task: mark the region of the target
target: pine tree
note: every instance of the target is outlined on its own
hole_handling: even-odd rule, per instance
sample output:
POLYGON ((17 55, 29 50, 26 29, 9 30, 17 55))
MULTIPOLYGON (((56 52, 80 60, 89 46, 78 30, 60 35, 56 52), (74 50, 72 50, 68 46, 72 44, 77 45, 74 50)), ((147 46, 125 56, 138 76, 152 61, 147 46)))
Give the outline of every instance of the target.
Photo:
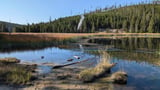
POLYGON ((127 21, 125 20, 124 19, 122 28, 126 31, 127 31, 127 21))
POLYGON ((139 23, 140 25, 139 20, 141 19, 137 18, 135 24, 135 33, 136 33, 140 32, 138 31, 139 29, 139 23))
POLYGON ((134 18, 133 16, 130 23, 130 27, 129 32, 132 33, 134 32, 134 18))
POLYGON ((153 33, 154 31, 154 26, 155 22, 154 24, 154 18, 152 17, 149 23, 148 30, 146 30, 150 33, 153 33))
POLYGON ((92 25, 91 32, 94 33, 95 31, 95 26, 93 22, 92 25))

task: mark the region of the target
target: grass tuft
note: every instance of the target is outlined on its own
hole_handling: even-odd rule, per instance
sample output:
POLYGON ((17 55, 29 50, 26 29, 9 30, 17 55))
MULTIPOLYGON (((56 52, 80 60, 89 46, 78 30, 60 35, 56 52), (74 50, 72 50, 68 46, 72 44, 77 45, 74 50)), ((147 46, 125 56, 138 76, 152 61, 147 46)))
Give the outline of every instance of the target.
POLYGON ((100 62, 96 67, 92 68, 86 69, 80 72, 79 77, 79 79, 83 81, 84 82, 90 82, 94 81, 95 78, 98 78, 104 75, 105 74, 107 74, 105 73, 110 71, 110 69, 116 64, 110 64, 109 62, 110 58, 108 54, 105 52, 103 52, 101 56, 100 62))
POLYGON ((10 84, 14 85, 13 84, 19 85, 20 84, 25 84, 29 81, 31 80, 32 75, 31 71, 27 70, 28 69, 24 66, 17 64, 10 64, 0 63, 0 82, 10 84))
POLYGON ((108 77, 103 78, 99 80, 99 82, 106 83, 113 83, 122 84, 126 84, 127 82, 127 77, 128 77, 126 72, 118 71, 112 74, 108 77))

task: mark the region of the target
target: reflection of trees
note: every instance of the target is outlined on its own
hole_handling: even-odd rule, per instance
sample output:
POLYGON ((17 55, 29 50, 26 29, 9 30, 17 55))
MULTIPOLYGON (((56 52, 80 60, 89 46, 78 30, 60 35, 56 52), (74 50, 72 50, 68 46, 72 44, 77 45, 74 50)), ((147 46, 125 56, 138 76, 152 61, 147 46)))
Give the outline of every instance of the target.
POLYGON ((134 61, 132 60, 139 62, 144 62, 142 61, 146 62, 156 65, 160 65, 160 61, 158 60, 160 60, 160 56, 158 54, 154 53, 144 53, 130 52, 109 52, 109 54, 113 57, 119 58, 120 59, 129 60, 134 61))
POLYGON ((154 50, 159 48, 160 40, 159 38, 139 38, 133 37, 135 38, 128 37, 130 38, 121 38, 117 39, 103 38, 98 38, 89 40, 90 43, 96 43, 106 45, 114 45, 115 48, 123 49, 128 50, 154 50))
MULTIPOLYGON (((143 62, 148 62, 148 63, 160 66, 160 57, 159 53, 151 52, 146 53, 148 52, 140 52, 126 51, 108 51, 108 53, 111 57, 115 57, 120 59, 132 61, 143 62)), ((94 51, 91 50, 89 51, 85 51, 88 53, 98 55, 99 54, 98 51, 92 50, 94 51)))
POLYGON ((56 47, 60 46, 67 47, 68 43, 70 43, 74 41, 75 40, 67 39, 65 40, 52 40, 48 41, 42 40, 44 41, 38 41, 37 39, 37 42, 29 42, 24 40, 23 42, 15 41, 0 40, 0 52, 8 52, 15 51, 19 50, 17 51, 22 50, 33 50, 42 49, 47 47, 51 47, 56 46, 54 47, 58 46, 56 47))

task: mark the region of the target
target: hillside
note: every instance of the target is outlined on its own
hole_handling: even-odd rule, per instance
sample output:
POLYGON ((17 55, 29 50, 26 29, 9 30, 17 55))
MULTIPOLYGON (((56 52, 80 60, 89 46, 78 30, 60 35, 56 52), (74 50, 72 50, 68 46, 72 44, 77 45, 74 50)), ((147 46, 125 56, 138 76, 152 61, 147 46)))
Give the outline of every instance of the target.
POLYGON ((80 20, 81 16, 74 16, 62 18, 56 19, 58 20, 51 21, 47 23, 42 23, 23 26, 16 27, 14 31, 17 32, 51 32, 76 33, 81 32, 81 33, 85 32, 89 33, 90 32, 97 32, 102 31, 113 32, 113 30, 117 30, 114 32, 119 32, 119 31, 123 32, 138 33, 159 33, 160 31, 160 5, 158 4, 143 4, 139 5, 136 5, 121 7, 108 10, 106 9, 102 9, 101 11, 97 11, 85 14, 84 17, 85 17, 79 30, 77 30, 78 24, 80 20))
POLYGON ((18 24, 12 23, 1 21, 0 22, 0 32, 9 32, 9 30, 13 30, 17 31, 15 29, 16 27, 20 27, 22 25, 18 24))

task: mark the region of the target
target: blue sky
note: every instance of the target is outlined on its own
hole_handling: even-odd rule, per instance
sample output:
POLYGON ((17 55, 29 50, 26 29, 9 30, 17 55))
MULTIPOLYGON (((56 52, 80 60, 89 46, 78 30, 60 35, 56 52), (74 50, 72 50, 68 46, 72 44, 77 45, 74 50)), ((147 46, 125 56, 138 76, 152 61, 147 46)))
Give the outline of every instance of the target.
POLYGON ((138 3, 147 0, 0 0, 0 21, 10 21, 10 22, 22 24, 31 23, 45 22, 49 21, 49 16, 50 18, 51 16, 53 21, 56 17, 57 18, 74 15, 81 14, 86 10, 87 11, 94 10, 97 8, 102 8, 107 6, 118 5, 130 4, 134 3, 138 3))

